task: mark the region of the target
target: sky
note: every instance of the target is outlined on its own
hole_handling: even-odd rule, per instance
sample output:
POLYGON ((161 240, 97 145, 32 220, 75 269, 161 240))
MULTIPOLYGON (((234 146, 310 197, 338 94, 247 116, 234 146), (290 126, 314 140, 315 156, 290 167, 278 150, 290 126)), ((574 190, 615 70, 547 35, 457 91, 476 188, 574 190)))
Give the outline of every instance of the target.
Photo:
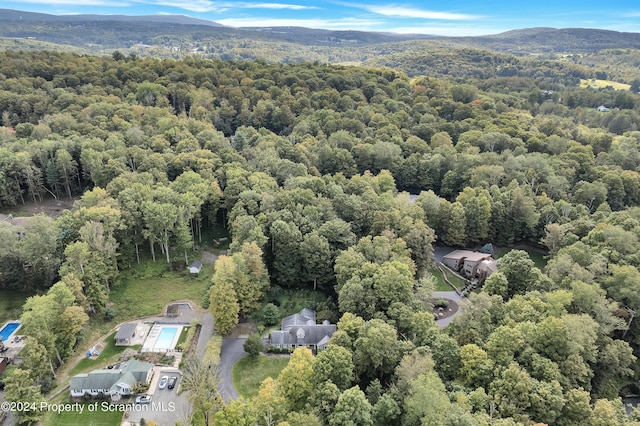
POLYGON ((494 34, 513 29, 536 27, 566 28, 570 27, 595 28, 629 32, 640 32, 640 0, 634 0, 450 0, 446 1, 416 0, 401 0, 392 3, 376 0, 266 0, 262 1, 184 0, 0 0, 0 8, 46 13, 58 15, 91 13, 96 14, 142 15, 175 14, 210 20, 230 27, 256 27, 299 26, 335 30, 350 30, 429 34, 451 36, 470 36, 494 34))

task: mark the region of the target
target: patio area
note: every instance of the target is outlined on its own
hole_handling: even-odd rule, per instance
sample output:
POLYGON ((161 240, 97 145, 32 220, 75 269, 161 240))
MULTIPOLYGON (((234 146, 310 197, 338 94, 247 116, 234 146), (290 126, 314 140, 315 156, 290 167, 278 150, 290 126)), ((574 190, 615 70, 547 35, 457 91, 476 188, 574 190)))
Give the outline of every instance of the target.
POLYGON ((157 323, 152 326, 140 352, 173 352, 174 349, 180 337, 183 326, 178 324, 157 324, 157 323))

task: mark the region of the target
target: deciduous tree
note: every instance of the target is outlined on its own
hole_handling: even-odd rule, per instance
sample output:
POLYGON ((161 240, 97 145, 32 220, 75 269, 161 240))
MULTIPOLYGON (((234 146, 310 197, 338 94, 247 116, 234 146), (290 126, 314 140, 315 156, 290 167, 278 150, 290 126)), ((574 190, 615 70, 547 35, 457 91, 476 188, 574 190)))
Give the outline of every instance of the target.
POLYGON ((282 396, 286 399, 288 410, 293 411, 299 411, 303 409, 308 401, 313 389, 313 370, 315 362, 313 355, 309 349, 305 347, 300 347, 295 349, 286 367, 282 370, 277 379, 281 392, 282 396))
POLYGON ((317 386, 324 382, 329 381, 333 383, 342 391, 346 389, 352 384, 354 377, 354 366, 352 358, 352 353, 347 349, 341 346, 335 345, 329 345, 326 350, 321 351, 317 356, 313 368, 313 381, 317 386))
POLYGON ((373 422, 371 414, 372 409, 371 405, 367 400, 365 395, 357 385, 344 391, 340 396, 336 404, 334 412, 330 414, 328 419, 330 426, 345 426, 349 425, 358 426, 372 426, 373 422))
POLYGON ((238 322, 239 306, 236 293, 231 282, 226 280, 219 279, 215 279, 209 291, 210 297, 210 303, 209 308, 214 318, 214 325, 216 330, 223 335, 228 333, 238 322))

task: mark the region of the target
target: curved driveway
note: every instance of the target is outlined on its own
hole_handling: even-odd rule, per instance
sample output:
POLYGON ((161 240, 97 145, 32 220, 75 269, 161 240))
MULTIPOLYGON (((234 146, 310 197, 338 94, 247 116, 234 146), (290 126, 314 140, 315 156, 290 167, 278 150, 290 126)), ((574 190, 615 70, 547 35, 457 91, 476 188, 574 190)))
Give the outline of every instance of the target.
POLYGON ((225 402, 229 402, 231 400, 237 399, 239 395, 233 384, 232 375, 232 368, 234 364, 246 354, 243 347, 246 338, 224 338, 221 353, 220 366, 219 373, 220 377, 219 390, 221 396, 225 402))
POLYGON ((434 298, 442 298, 449 299, 455 301, 458 305, 458 310, 452 316, 445 318, 436 320, 436 322, 440 328, 444 328, 449 325, 454 318, 461 313, 463 306, 462 306, 464 298, 460 296, 457 292, 453 291, 436 291, 432 294, 434 298))

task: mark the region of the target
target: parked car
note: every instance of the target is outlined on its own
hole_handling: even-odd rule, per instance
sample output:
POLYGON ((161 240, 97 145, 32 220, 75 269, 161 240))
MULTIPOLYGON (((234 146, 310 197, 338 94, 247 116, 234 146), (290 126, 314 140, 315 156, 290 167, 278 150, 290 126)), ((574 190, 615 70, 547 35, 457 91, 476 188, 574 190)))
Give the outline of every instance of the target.
POLYGON ((169 380, 168 385, 168 389, 172 389, 174 388, 177 381, 177 377, 176 376, 172 376, 169 380))
POLYGON ((149 395, 140 395, 135 398, 135 403, 138 404, 148 404, 151 400, 151 396, 149 395))
POLYGON ((168 376, 162 376, 159 382, 158 389, 164 389, 167 385, 168 380, 168 376))

